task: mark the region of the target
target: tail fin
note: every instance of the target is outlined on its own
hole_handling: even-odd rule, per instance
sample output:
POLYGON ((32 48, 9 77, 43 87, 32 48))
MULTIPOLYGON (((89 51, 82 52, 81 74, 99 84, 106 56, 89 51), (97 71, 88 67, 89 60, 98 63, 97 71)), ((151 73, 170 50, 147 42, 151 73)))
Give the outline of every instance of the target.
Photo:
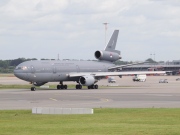
POLYGON ((105 49, 105 51, 115 52, 116 53, 120 54, 120 51, 116 50, 115 49, 116 45, 119 32, 119 30, 114 30, 114 31, 105 49))

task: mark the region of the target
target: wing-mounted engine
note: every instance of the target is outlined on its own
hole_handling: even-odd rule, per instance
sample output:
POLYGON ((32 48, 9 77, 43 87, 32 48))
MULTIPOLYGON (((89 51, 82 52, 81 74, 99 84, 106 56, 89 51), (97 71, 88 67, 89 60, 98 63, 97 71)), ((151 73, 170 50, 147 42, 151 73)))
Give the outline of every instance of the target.
POLYGON ((89 75, 90 76, 84 76, 80 77, 79 81, 81 85, 88 86, 89 86, 93 85, 96 81, 94 77, 89 75))
POLYGON ((33 82, 33 85, 37 86, 41 86, 47 83, 48 82, 33 82))
POLYGON ((96 51, 95 54, 95 58, 99 60, 103 60, 113 62, 118 60, 121 59, 120 53, 113 52, 107 51, 96 51))

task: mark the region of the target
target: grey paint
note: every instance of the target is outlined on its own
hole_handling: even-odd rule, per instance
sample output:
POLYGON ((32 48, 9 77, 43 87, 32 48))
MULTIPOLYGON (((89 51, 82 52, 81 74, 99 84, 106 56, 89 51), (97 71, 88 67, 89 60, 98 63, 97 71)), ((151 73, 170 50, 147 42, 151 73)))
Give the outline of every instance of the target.
POLYGON ((109 67, 113 66, 115 64, 110 63, 94 61, 62 61, 58 60, 48 61, 40 61, 36 60, 38 61, 31 61, 23 62, 22 64, 18 65, 16 69, 14 71, 15 76, 26 81, 33 82, 48 82, 67 81, 78 81, 79 79, 79 77, 74 77, 70 78, 68 75, 69 73, 88 72, 107 72, 109 67), (23 70, 17 68, 19 67, 27 67, 27 68, 23 70))
POLYGON ((115 50, 118 36, 119 32, 119 30, 115 30, 113 34, 111 39, 109 41, 105 49, 105 51, 115 52, 116 53, 120 54, 120 51, 116 50, 115 50))
MULTIPOLYGON (((144 74, 147 72, 140 73, 126 72, 128 73, 112 72, 108 72, 108 70, 113 68, 114 70, 115 65, 111 62, 120 59, 119 55, 120 51, 115 50, 119 30, 115 30, 111 37, 111 38, 108 44, 103 52, 104 53, 100 58, 99 56, 99 61, 68 61, 52 60, 30 61, 24 62, 18 65, 14 71, 14 75, 19 78, 26 81, 31 82, 35 85, 38 86, 45 84, 47 82, 61 82, 61 86, 65 88, 66 89, 62 83, 64 81, 75 81, 80 84, 77 89, 81 89, 80 85, 91 86, 87 88, 97 89, 98 87, 97 85, 93 85, 98 81, 106 76, 111 75, 118 76, 116 75, 135 74, 144 74), (112 55, 116 56, 118 57, 112 57, 114 56, 112 55)), ((30 89, 34 90, 34 87, 30 89)), ((119 68, 119 65, 118 67, 115 68, 119 68)), ((153 73, 155 72, 150 72, 153 73)), ((57 87, 59 90, 58 86, 57 87)))
MULTIPOLYGON (((108 72, 108 68, 109 68, 115 65, 111 63, 111 62, 113 58, 111 55, 108 55, 109 54, 115 50, 119 30, 115 30, 112 35, 110 40, 104 52, 105 54, 105 51, 108 51, 107 55, 103 60, 102 62, 99 58, 99 61, 62 61, 58 60, 48 61, 30 61, 24 62, 18 65, 14 71, 14 75, 19 78, 26 81, 34 83, 37 85, 42 85, 47 82, 54 82, 73 81, 77 81, 80 85, 80 80, 78 80, 82 77, 85 79, 83 83, 88 86, 93 85, 104 76, 104 75, 96 77, 97 76, 92 75, 93 72, 99 72, 97 73, 104 72, 108 72), (82 75, 85 73, 86 73, 86 75, 82 75), (83 74, 79 74, 79 73, 83 73, 83 74), (70 75, 74 74, 73 75, 73 76, 70 75), (76 74, 78 73, 79 75, 76 74)), ((115 55, 120 55, 116 53, 115 53, 115 55)))

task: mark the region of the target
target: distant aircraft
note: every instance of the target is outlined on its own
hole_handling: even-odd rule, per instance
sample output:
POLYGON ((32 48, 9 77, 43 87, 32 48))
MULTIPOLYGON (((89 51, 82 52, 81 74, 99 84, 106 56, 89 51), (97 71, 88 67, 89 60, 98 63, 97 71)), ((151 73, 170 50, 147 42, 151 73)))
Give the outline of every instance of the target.
POLYGON ((14 73, 15 76, 21 79, 29 82, 33 84, 32 88, 31 86, 31 91, 35 91, 36 89, 35 85, 36 86, 40 86, 45 84, 49 82, 59 82, 58 86, 57 84, 57 89, 67 89, 68 87, 69 86, 63 84, 64 81, 75 81, 77 82, 76 89, 82 89, 82 86, 87 86, 89 90, 90 89, 98 89, 98 85, 96 83, 103 78, 107 76, 120 76, 132 74, 132 75, 143 74, 165 74, 165 72, 163 71, 157 71, 135 72, 111 72, 115 69, 121 68, 123 67, 133 65, 131 64, 119 66, 116 66, 112 63, 114 62, 120 59, 121 59, 120 51, 116 50, 115 49, 118 36, 119 30, 115 30, 112 35, 107 45, 104 50, 100 51, 99 50, 95 52, 95 58, 99 60, 97 61, 72 61, 50 60, 40 60, 27 61, 20 64, 15 68, 14 73))

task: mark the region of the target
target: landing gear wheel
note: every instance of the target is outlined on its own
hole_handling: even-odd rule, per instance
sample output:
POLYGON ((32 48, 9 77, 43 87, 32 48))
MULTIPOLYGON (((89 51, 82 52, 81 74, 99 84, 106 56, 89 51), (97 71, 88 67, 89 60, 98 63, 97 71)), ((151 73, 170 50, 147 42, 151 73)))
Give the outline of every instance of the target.
POLYGON ((35 91, 37 89, 35 87, 31 87, 31 91, 35 91))
POLYGON ((82 85, 76 85, 76 89, 82 89, 82 85))
POLYGON ((67 85, 64 85, 64 89, 67 89, 67 85))
POLYGON ((60 85, 60 89, 63 89, 65 87, 62 85, 60 85))
POLYGON ((57 89, 60 89, 60 85, 57 85, 57 89))
POLYGON ((94 89, 98 89, 98 85, 94 85, 94 89))
POLYGON ((98 89, 98 85, 90 85, 92 86, 88 86, 88 89, 98 89))
POLYGON ((57 89, 67 89, 67 85, 57 85, 57 89))

